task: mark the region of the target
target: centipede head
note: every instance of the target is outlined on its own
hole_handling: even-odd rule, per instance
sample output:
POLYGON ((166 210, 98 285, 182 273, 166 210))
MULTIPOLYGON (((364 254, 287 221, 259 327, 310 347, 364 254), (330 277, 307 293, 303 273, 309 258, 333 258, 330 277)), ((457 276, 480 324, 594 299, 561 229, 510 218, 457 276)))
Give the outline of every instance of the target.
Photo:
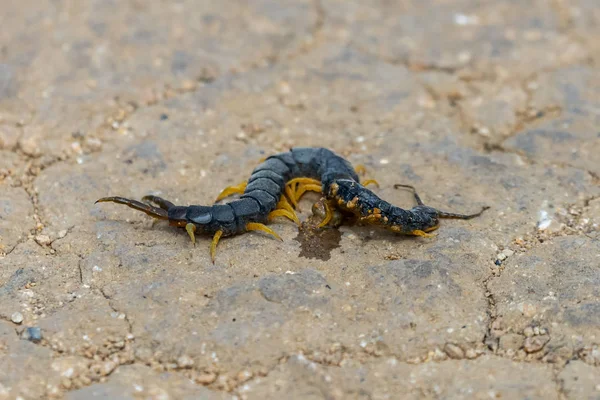
POLYGON ((415 217, 415 226, 411 227, 410 233, 413 233, 419 230, 425 232, 430 232, 438 229, 439 225, 439 218, 440 212, 435 208, 423 205, 419 205, 411 209, 415 217))
POLYGON ((423 205, 418 205, 410 210, 404 211, 398 215, 394 215, 392 219, 390 220, 389 229, 395 232, 406 234, 415 234, 415 232, 430 232, 436 230, 439 226, 439 212, 435 208, 423 205))

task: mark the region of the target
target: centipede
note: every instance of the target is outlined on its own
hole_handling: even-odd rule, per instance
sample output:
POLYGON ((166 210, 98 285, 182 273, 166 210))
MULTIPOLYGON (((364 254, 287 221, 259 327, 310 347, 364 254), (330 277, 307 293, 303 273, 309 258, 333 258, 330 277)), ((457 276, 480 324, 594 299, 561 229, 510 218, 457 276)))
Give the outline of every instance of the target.
POLYGON ((354 168, 350 162, 327 148, 301 147, 267 157, 255 168, 247 181, 225 188, 216 199, 215 204, 206 206, 202 205, 178 206, 167 200, 153 195, 146 195, 139 201, 117 196, 99 198, 96 203, 111 202, 125 205, 160 220, 167 220, 171 226, 184 228, 195 246, 197 234, 211 235, 210 254, 212 262, 215 263, 217 246, 221 238, 253 231, 261 231, 279 240, 282 238, 266 224, 278 217, 283 217, 301 225, 296 212, 300 198, 307 192, 316 192, 322 194, 321 203, 325 212, 317 228, 324 228, 334 220, 334 215, 344 215, 353 218, 361 224, 372 225, 399 234, 417 236, 428 238, 434 236, 431 232, 439 229, 440 219, 449 218, 467 220, 480 216, 488 207, 482 207, 479 212, 471 214, 460 214, 442 211, 424 204, 414 186, 396 183, 395 188, 405 188, 411 190, 416 203, 414 207, 406 209, 393 205, 379 197, 365 186, 378 183, 372 179, 361 182, 359 175, 364 170, 364 166, 354 168), (239 193, 239 198, 224 204, 219 204, 223 199, 239 193))

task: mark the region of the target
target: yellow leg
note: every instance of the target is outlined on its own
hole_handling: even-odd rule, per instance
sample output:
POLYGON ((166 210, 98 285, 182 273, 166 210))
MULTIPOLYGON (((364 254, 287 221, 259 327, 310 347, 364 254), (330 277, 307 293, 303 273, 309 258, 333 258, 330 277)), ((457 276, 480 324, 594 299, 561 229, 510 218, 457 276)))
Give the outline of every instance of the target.
POLYGON ((284 195, 282 195, 279 202, 278 202, 276 206, 276 210, 277 210, 281 209, 286 210, 295 215, 295 211, 294 210, 284 195))
POLYGON ((362 185, 366 187, 367 186, 370 184, 373 184, 379 188, 379 183, 374 179, 369 179, 362 182, 362 185))
POLYGON ((211 243, 210 248, 210 252, 212 263, 214 264, 216 256, 216 249, 219 241, 223 233, 224 232, 220 230, 215 233, 215 234, 211 243))
POLYGON ((263 224, 259 223, 248 223, 246 226, 246 230, 249 231, 262 231, 273 236, 277 239, 282 241, 281 237, 276 233, 268 227, 263 224))
POLYGON ((355 168, 355 172, 360 175, 364 175, 366 172, 366 168, 365 166, 361 164, 362 165, 357 165, 355 168))
POLYGON ((298 201, 306 191, 313 191, 319 193, 323 192, 322 191, 322 187, 319 183, 318 185, 314 184, 299 184, 298 188, 295 194, 296 194, 296 200, 298 201))
POLYGON ((298 177, 300 178, 296 178, 292 179, 286 183, 286 185, 290 185, 298 183, 305 184, 312 184, 321 185, 320 181, 316 179, 303 177, 298 177))
POLYGON ((195 236, 194 234, 196 230, 196 225, 192 223, 188 223, 185 228, 192 241, 192 242, 195 246, 195 236))
POLYGON ((269 221, 275 218, 275 217, 282 216, 294 221, 299 227, 301 224, 298 218, 295 213, 289 211, 284 209, 277 209, 268 214, 268 219, 269 221))
POLYGON ((298 204, 296 200, 295 189, 295 185, 289 186, 291 185, 287 185, 285 188, 285 192, 289 200, 289 201, 294 208, 297 208, 298 204))
POLYGON ((435 237, 435 235, 427 233, 421 230, 415 230, 411 232, 412 235, 419 236, 427 238, 431 238, 435 237))
POLYGON ((331 220, 333 216, 333 211, 328 201, 326 201, 322 204, 324 204, 325 212, 326 213, 325 217, 322 222, 317 226, 320 228, 322 228, 326 226, 331 220))
POLYGON ((219 201, 233 194, 243 194, 245 189, 246 189, 247 184, 246 180, 238 185, 230 186, 224 189, 218 196, 215 201, 219 201))
POLYGON ((294 208, 298 209, 298 201, 301 196, 302 195, 298 196, 297 191, 301 184, 306 184, 321 185, 321 182, 317 180, 312 178, 302 177, 297 177, 299 178, 294 178, 287 182, 286 185, 285 192, 294 206, 294 208))

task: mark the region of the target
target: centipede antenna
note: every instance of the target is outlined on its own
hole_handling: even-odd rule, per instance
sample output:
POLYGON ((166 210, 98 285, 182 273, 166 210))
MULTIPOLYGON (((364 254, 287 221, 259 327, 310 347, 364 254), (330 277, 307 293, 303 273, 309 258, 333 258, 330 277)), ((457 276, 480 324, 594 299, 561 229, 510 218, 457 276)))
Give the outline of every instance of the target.
POLYGON ((157 196, 149 195, 145 195, 147 196, 142 197, 142 201, 147 202, 149 202, 159 206, 161 209, 169 211, 168 210, 168 209, 175 206, 173 203, 167 200, 157 196))
POLYGON ((168 212, 164 209, 155 207, 138 201, 125 198, 121 197, 107 197, 99 199, 94 203, 103 202, 112 202, 126 205, 131 208, 141 211, 152 217, 159 219, 168 220, 168 212))
POLYGON ((413 194, 418 205, 424 205, 424 204, 419 196, 416 191, 415 187, 411 186, 412 185, 400 184, 396 184, 395 183, 394 188, 407 188, 413 191, 413 194))
POLYGON ((440 211, 438 209, 438 217, 440 218, 455 219, 461 219, 466 220, 474 218, 479 216, 486 210, 490 208, 489 206, 484 206, 478 213, 465 215, 466 214, 459 214, 440 211))

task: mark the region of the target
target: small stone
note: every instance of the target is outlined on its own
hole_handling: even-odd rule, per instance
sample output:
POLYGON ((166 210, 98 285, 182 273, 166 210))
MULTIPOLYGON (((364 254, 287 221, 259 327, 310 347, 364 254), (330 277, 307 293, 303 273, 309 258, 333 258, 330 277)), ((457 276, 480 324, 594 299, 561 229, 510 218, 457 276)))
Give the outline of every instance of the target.
POLYGON ((528 353, 534 353, 540 351, 550 339, 548 335, 541 335, 539 336, 535 336, 529 337, 525 340, 524 345, 524 350, 528 353))
POLYGON ((70 379, 66 378, 62 378, 61 380, 61 384, 64 389, 69 390, 72 386, 72 382, 70 379))
POLYGON ((152 359, 153 355, 153 354, 152 350, 146 347, 135 348, 135 357, 141 361, 145 363, 150 363, 152 359))
POLYGON ((467 359, 473 359, 477 358, 478 354, 479 353, 475 350, 476 349, 470 348, 466 350, 465 355, 467 359))
POLYGON ((93 152, 94 152, 98 151, 102 149, 102 141, 96 138, 90 137, 85 139, 84 146, 89 150, 93 152))
POLYGON ((35 236, 35 240, 39 245, 43 246, 47 246, 51 244, 51 240, 49 236, 47 235, 42 234, 40 235, 35 236))
POLYGON ((245 370, 238 372, 238 374, 237 379, 239 383, 242 383, 247 381, 253 377, 253 376, 252 372, 245 370))
POLYGON ((38 327, 29 327, 24 330, 22 334, 22 339, 31 341, 32 342, 37 343, 41 341, 42 339, 42 333, 40 328, 38 327))
POLYGON ((188 356, 186 355, 181 355, 177 360, 177 364, 179 368, 190 368, 193 366, 194 362, 194 360, 188 356))
POLYGON ((212 383, 217 379, 217 375, 214 373, 202 373, 195 378, 195 381, 200 384, 207 385, 212 383))
POLYGON ((545 355, 543 361, 550 363, 563 363, 567 361, 572 359, 573 355, 573 351, 571 347, 563 346, 562 347, 551 349, 548 354, 545 355))
POLYGON ((31 135, 27 135, 20 139, 18 143, 20 148, 25 154, 33 157, 38 156, 42 153, 38 145, 37 137, 31 135))
POLYGON ((497 255, 497 259, 501 261, 505 260, 508 257, 502 252, 497 255))
POLYGON ((502 253, 507 257, 512 257, 510 256, 514 255, 514 251, 510 249, 504 249, 502 253))
POLYGON ((528 338, 534 336, 534 332, 533 327, 529 326, 524 329, 523 334, 528 338))
POLYGON ((514 352, 520 349, 523 345, 524 339, 522 335, 511 333, 504 335, 500 337, 499 342, 499 348, 506 351, 510 350, 514 352))
POLYGON ((447 343, 444 348, 445 353, 451 358, 454 359, 463 359, 465 356, 465 354, 461 347, 455 344, 449 343, 447 343))
POLYGON ((440 361, 444 361, 448 358, 447 355, 438 348, 437 348, 432 352, 430 352, 431 359, 434 361, 438 362, 440 361))
POLYGON ((20 324, 22 323, 24 318, 22 314, 19 312, 14 312, 11 316, 11 321, 16 324, 20 324))

